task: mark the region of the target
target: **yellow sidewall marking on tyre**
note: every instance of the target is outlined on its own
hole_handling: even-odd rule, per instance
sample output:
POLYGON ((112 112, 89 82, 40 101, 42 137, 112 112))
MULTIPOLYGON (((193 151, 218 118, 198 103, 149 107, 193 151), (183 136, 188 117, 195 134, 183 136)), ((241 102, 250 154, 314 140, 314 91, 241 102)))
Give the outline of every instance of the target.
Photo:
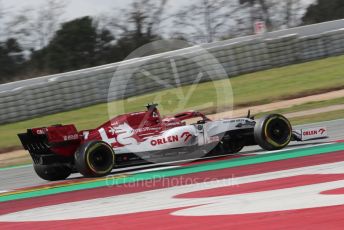
MULTIPOLYGON (((96 143, 95 145, 90 148, 90 149, 86 151, 86 158, 87 164, 93 172, 103 174, 103 173, 107 173, 110 170, 112 170, 114 163, 114 154, 112 154, 112 166, 110 167, 106 170, 101 171, 97 171, 90 162, 90 158, 89 160, 90 154, 88 154, 98 147, 104 144, 99 143, 96 143)), ((103 145, 110 149, 111 152, 113 152, 113 149, 107 145, 103 145)))
POLYGON ((289 126, 289 130, 291 130, 290 124, 288 120, 283 117, 272 117, 266 122, 264 131, 266 139, 269 143, 277 147, 282 147, 286 145, 290 142, 291 137, 291 133, 290 131, 287 139, 287 141, 282 144, 279 144, 272 140, 269 136, 267 130, 268 125, 273 119, 278 118, 285 121, 288 125, 289 126))

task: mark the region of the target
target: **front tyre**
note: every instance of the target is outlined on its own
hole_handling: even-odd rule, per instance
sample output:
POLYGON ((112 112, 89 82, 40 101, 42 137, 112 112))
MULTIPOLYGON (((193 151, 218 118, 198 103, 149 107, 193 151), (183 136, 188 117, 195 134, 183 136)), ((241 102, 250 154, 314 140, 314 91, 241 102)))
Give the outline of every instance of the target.
POLYGON ((65 179, 71 174, 72 170, 68 165, 60 164, 43 165, 39 164, 34 164, 34 169, 37 175, 41 178, 45 180, 52 181, 63 180, 65 179))
POLYGON ((115 155, 113 150, 111 146, 106 143, 102 141, 91 141, 81 145, 75 154, 75 164, 76 168, 83 176, 88 177, 99 177, 107 175, 111 172, 114 166, 115 159, 115 155))
POLYGON ((266 150, 278 150, 283 148, 287 146, 291 140, 292 132, 292 128, 290 123, 287 118, 279 114, 269 114, 271 115, 266 115, 259 119, 256 124, 254 128, 254 137, 257 144, 261 147, 266 150))

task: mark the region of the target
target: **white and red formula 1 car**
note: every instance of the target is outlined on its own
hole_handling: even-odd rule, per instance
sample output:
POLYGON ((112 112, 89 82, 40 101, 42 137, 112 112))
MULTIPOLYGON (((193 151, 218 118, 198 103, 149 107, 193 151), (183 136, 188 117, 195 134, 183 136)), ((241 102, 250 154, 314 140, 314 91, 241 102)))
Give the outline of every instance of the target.
POLYGON ((211 156, 238 153, 244 146, 257 145, 266 150, 277 150, 286 147, 291 140, 300 141, 327 137, 327 131, 325 127, 314 128, 305 130, 293 130, 289 122, 284 116, 277 114, 270 114, 256 120, 249 115, 243 118, 227 119, 212 121, 200 112, 190 111, 180 113, 170 117, 162 118, 157 108, 157 104, 149 104, 146 111, 130 113, 117 116, 98 127, 90 130, 77 131, 74 125, 57 125, 46 127, 28 129, 26 133, 22 133, 18 135, 24 147, 31 155, 36 173, 45 180, 61 180, 66 178, 73 172, 78 172, 87 177, 97 177, 109 174, 113 168, 123 166, 141 164, 149 162, 167 162, 178 160, 199 158, 205 156, 211 156), (184 120, 199 118, 196 123, 187 125, 184 120))

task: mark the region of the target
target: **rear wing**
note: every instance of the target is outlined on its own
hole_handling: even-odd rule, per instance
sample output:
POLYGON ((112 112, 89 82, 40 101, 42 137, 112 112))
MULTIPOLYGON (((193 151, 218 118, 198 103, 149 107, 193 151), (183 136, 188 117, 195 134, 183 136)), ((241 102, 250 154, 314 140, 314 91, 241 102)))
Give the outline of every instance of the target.
POLYGON ((305 141, 321 139, 328 138, 328 132, 326 127, 316 127, 314 128, 295 129, 293 129, 292 134, 293 139, 297 141, 305 141))
POLYGON ((76 147, 80 144, 80 139, 79 135, 74 125, 53 125, 55 126, 36 128, 28 129, 26 133, 17 134, 25 150, 29 151, 31 155, 36 155, 55 154, 65 156, 69 156, 73 154, 76 147))

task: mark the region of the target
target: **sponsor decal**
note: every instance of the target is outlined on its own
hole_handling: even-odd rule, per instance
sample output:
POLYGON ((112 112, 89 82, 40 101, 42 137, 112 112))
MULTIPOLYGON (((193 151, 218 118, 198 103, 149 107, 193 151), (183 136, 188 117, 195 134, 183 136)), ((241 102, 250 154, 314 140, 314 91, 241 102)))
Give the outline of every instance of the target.
POLYGON ((303 140, 307 140, 321 138, 327 137, 327 129, 324 127, 316 127, 318 128, 302 129, 301 132, 301 139, 303 140))
POLYGON ((248 121, 244 119, 232 119, 230 120, 224 120, 223 123, 236 123, 243 122, 244 123, 248 121))
POLYGON ((326 131, 326 129, 324 128, 321 128, 317 129, 312 129, 304 130, 302 134, 304 135, 302 136, 310 136, 319 135, 323 135, 326 131))
POLYGON ((185 138, 184 141, 185 142, 187 142, 189 139, 190 138, 193 136, 188 132, 184 132, 181 136, 181 138, 185 138))
POLYGON ((172 122, 168 123, 165 123, 166 126, 180 126, 181 124, 181 122, 172 122))
POLYGON ((234 122, 241 122, 245 123, 246 121, 246 119, 238 119, 234 122))
POLYGON ((316 130, 307 130, 309 131, 304 131, 303 134, 304 136, 317 135, 318 133, 318 131, 316 130))
POLYGON ((131 127, 125 123, 121 125, 119 125, 116 127, 110 126, 109 129, 109 134, 110 132, 113 137, 116 134, 120 134, 124 132, 128 132, 138 134, 136 133, 140 133, 152 131, 161 131, 162 127, 145 127, 136 129, 132 129, 131 127), (121 127, 126 126, 130 127, 126 130, 121 127), (119 127, 121 128, 118 128, 119 127))
POLYGON ((158 126, 160 127, 149 127, 139 128, 134 130, 134 133, 139 133, 153 131, 161 131, 162 127, 158 126))
POLYGON ((83 134, 85 140, 87 140, 89 136, 89 131, 84 131, 83 134))
POLYGON ((323 128, 321 128, 318 130, 320 134, 323 134, 326 130, 323 128))
POLYGON ((42 129, 37 129, 36 132, 36 134, 41 135, 45 134, 44 130, 42 129))
POLYGON ((79 139, 78 138, 78 134, 75 134, 71 135, 63 136, 64 141, 75 140, 79 139))
POLYGON ((151 145, 153 146, 160 145, 168 143, 178 142, 179 140, 179 139, 178 135, 172 135, 174 136, 170 136, 156 139, 152 140, 151 141, 151 145))

